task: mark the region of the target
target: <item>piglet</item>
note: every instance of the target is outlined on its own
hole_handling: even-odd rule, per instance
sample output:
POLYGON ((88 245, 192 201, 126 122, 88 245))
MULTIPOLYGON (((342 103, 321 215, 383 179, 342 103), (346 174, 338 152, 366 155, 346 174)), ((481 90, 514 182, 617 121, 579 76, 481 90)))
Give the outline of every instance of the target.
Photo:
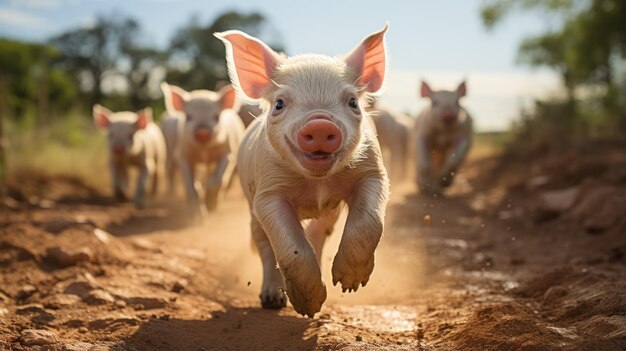
POLYGON ((226 85, 217 92, 206 90, 196 90, 188 92, 176 86, 162 83, 161 88, 165 97, 165 101, 170 120, 165 122, 163 126, 167 131, 171 158, 179 164, 190 209, 193 217, 199 218, 203 210, 200 203, 195 185, 197 165, 205 164, 211 172, 204 183, 205 205, 207 210, 215 210, 218 204, 218 198, 221 189, 228 185, 235 171, 235 156, 244 132, 244 126, 236 111, 236 95, 231 85, 226 85))
POLYGON ((376 127, 377 135, 383 153, 383 157, 393 183, 393 181, 401 181, 405 178, 407 171, 407 163, 409 162, 410 136, 413 125, 415 123, 413 119, 400 112, 375 102, 370 109, 370 113, 376 127))
POLYGON ((258 105, 254 104, 241 104, 240 108, 238 113, 242 121, 247 128, 256 118, 262 114, 262 110, 258 105))
POLYGON ((215 34, 227 47, 227 60, 231 81, 241 97, 260 103, 264 111, 248 128, 238 154, 237 164, 241 183, 251 211, 251 228, 253 240, 260 254, 263 266, 261 301, 264 308, 280 308, 286 305, 285 291, 297 313, 311 317, 320 310, 326 298, 326 290, 320 270, 320 259, 326 235, 330 234, 345 203, 349 211, 340 245, 332 266, 332 284, 341 283, 343 291, 354 291, 367 284, 374 267, 374 252, 381 238, 389 186, 378 143, 367 114, 359 103, 360 98, 381 91, 386 69, 386 57, 384 41, 385 28, 367 37, 345 57, 333 57, 311 54, 289 57, 275 52, 260 40, 239 31, 229 31, 215 34))
POLYGON ((417 118, 413 129, 415 146, 417 184, 421 192, 430 193, 440 193, 442 189, 451 185, 457 170, 468 152, 471 144, 472 130, 472 119, 468 113, 460 104, 460 99, 466 95, 466 83, 462 82, 455 91, 433 91, 426 82, 422 82, 421 89, 421 96, 430 100, 430 104, 421 111, 417 118))
POLYGON ((175 181, 177 174, 177 170, 179 167, 179 163, 176 156, 179 134, 179 129, 182 125, 182 117, 177 115, 171 115, 166 111, 162 113, 160 120, 160 127, 162 131, 166 145, 167 154, 166 161, 166 171, 168 183, 168 193, 171 195, 176 192, 175 181))
POLYGON ((125 200, 128 186, 128 172, 130 167, 136 167, 139 171, 135 192, 134 203, 137 208, 141 208, 145 205, 144 198, 146 182, 150 180, 152 196, 158 192, 158 183, 163 179, 166 159, 165 141, 160 129, 152 120, 152 108, 146 108, 137 112, 119 112, 115 113, 96 103, 93 107, 93 117, 96 125, 100 128, 107 131, 110 157, 110 168, 114 194, 117 200, 125 200))

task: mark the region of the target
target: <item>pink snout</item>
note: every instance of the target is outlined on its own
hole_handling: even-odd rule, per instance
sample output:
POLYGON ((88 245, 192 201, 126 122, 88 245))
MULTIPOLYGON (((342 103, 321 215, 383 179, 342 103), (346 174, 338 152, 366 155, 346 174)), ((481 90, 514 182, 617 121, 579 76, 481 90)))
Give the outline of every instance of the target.
POLYGON ((125 152, 125 147, 122 145, 115 145, 112 147, 112 151, 116 154, 124 154, 125 152))
POLYGON ((198 128, 194 133, 195 140, 203 144, 209 142, 212 136, 212 134, 210 130, 206 128, 198 128))
POLYGON ((455 114, 451 112, 446 112, 448 113, 444 113, 442 117, 443 122, 447 124, 450 124, 456 121, 457 117, 456 114, 455 114))
POLYGON ((341 131, 335 123, 326 119, 318 118, 310 120, 300 130, 297 137, 297 143, 302 150, 309 153, 321 152, 328 153, 333 153, 339 149, 342 143, 342 136, 341 131))

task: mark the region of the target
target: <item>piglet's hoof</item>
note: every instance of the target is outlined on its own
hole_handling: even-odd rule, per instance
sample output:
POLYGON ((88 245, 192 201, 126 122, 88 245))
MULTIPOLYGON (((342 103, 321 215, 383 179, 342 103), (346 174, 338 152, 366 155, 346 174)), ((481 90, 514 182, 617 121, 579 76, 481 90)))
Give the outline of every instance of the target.
POLYGON ((120 202, 127 202, 128 200, 127 196, 121 191, 116 191, 114 195, 114 197, 115 201, 120 202))
POLYGON ((216 210, 218 203, 217 194, 214 195, 216 196, 207 196, 205 203, 207 211, 212 212, 213 212, 216 210))
POLYGON ((289 299, 295 310, 299 314, 313 318, 315 314, 321 310, 321 307, 327 296, 325 285, 322 281, 307 284, 304 281, 299 284, 294 284, 287 278, 287 292, 289 299))
POLYGON ((443 188, 449 187, 452 184, 454 177, 453 175, 446 175, 448 176, 443 176, 440 181, 440 186, 443 188))
POLYGON ((287 298, 285 292, 281 290, 277 290, 274 292, 263 292, 260 296, 261 304, 264 309, 280 309, 286 306, 287 298))

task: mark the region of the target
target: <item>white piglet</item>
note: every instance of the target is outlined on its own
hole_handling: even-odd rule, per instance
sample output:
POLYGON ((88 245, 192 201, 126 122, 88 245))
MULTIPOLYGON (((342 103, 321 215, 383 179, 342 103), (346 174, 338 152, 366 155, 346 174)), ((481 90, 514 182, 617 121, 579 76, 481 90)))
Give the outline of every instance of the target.
POLYGON ((152 122, 152 111, 149 107, 137 112, 120 112, 114 113, 100 105, 93 105, 93 118, 98 127, 107 131, 110 159, 110 168, 112 179, 114 195, 118 200, 125 200, 128 189, 128 172, 131 167, 136 167, 139 171, 135 193, 134 201, 136 208, 144 207, 144 196, 147 182, 150 181, 152 195, 157 194, 159 182, 164 178, 166 156, 165 143, 162 133, 158 126, 152 122))
POLYGON ((371 109, 370 113, 376 127, 377 135, 383 154, 386 166, 392 181, 400 181, 405 178, 409 159, 410 137, 410 132, 414 123, 413 119, 399 112, 376 103, 371 109))
POLYGON ((180 164, 178 154, 179 140, 183 123, 183 117, 180 115, 172 115, 166 111, 161 115, 160 126, 165 140, 167 153, 166 170, 168 181, 168 193, 172 195, 176 192, 175 181, 180 164))
POLYGON ((244 132, 244 126, 235 109, 236 97, 232 86, 226 85, 218 92, 206 90, 196 90, 188 92, 176 86, 163 83, 161 87, 165 97, 165 101, 168 112, 174 118, 178 118, 178 123, 167 128, 179 131, 172 150, 173 156, 179 163, 190 208, 194 216, 200 216, 202 210, 195 185, 196 173, 196 167, 201 164, 208 166, 210 173, 204 184, 205 197, 204 202, 208 210, 213 210, 217 207, 220 190, 229 184, 235 170, 235 158, 239 144, 244 132))
POLYGON ((289 57, 275 52, 261 41, 239 31, 229 31, 215 34, 226 44, 228 65, 231 79, 239 94, 249 99, 261 102, 264 112, 248 129, 239 151, 237 163, 242 186, 250 206, 252 237, 261 257, 263 268, 261 301, 264 308, 280 308, 286 305, 285 292, 297 312, 311 317, 320 310, 326 298, 326 290, 320 270, 320 259, 326 235, 331 233, 344 203, 349 211, 339 248, 332 265, 333 284, 341 283, 343 291, 356 291, 360 285, 365 286, 374 268, 374 253, 382 234, 389 184, 374 131, 366 120, 368 116, 359 104, 359 99, 367 94, 375 94, 381 90, 386 68, 386 56, 384 42, 386 28, 370 35, 345 57, 340 58, 311 54, 289 57))
POLYGON ((463 81, 455 91, 433 91, 426 82, 422 82, 421 89, 421 96, 430 100, 430 105, 423 109, 416 119, 414 130, 415 153, 417 168, 417 183, 420 190, 427 193, 440 193, 442 189, 451 185, 457 170, 470 149, 472 133, 472 119, 468 113, 460 104, 460 99, 466 95, 466 85, 463 81))

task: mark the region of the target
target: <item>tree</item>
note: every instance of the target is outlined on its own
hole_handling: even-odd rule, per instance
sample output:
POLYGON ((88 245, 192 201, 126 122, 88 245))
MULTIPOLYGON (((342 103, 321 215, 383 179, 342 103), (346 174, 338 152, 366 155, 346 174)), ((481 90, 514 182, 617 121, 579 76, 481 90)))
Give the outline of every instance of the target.
POLYGON ((165 55, 159 51, 153 48, 136 46, 136 43, 123 48, 122 52, 128 62, 128 68, 122 71, 122 75, 126 79, 128 87, 128 92, 131 108, 134 110, 138 110, 146 106, 153 98, 150 90, 152 79, 156 73, 158 68, 163 67, 165 62, 165 55))
POLYGON ((619 98, 623 95, 626 81, 620 82, 624 77, 619 77, 618 72, 626 66, 626 2, 619 0, 491 0, 484 5, 481 13, 484 24, 490 29, 515 9, 530 10, 539 10, 559 16, 560 24, 558 28, 544 34, 526 39, 521 45, 519 55, 522 62, 537 66, 547 66, 559 71, 571 102, 575 100, 574 92, 577 87, 600 87, 603 92, 602 100, 607 111, 614 111, 624 107, 619 98))
MULTIPOLYGON (((188 89, 213 89, 218 81, 228 80, 224 46, 218 39, 214 37, 212 33, 233 29, 238 29, 257 37, 270 36, 275 40, 276 34, 271 32, 270 25, 262 14, 258 13, 243 14, 236 12, 228 12, 218 16, 213 22, 205 26, 201 25, 197 18, 193 18, 189 25, 178 30, 171 41, 169 51, 169 65, 166 80, 170 83, 180 85, 188 89)), ((280 46, 270 40, 274 49, 281 50, 280 46)))
POLYGON ((114 14, 109 17, 99 16, 95 24, 91 27, 74 29, 53 38, 49 41, 63 53, 56 65, 64 70, 73 74, 82 94, 87 96, 90 105, 101 101, 104 95, 102 82, 110 75, 118 74, 119 64, 124 48, 132 47, 133 40, 138 36, 139 25, 136 20, 119 16, 114 14))
POLYGON ((40 122, 46 121, 52 112, 66 109, 74 100, 75 90, 67 74, 50 67, 52 62, 59 54, 55 49, 47 45, 25 43, 7 39, 0 39, 0 191, 1 193, 6 175, 6 165, 4 149, 3 129, 8 116, 18 120, 27 115, 36 113, 40 122), (37 106, 37 112, 33 111, 33 106, 37 106))

